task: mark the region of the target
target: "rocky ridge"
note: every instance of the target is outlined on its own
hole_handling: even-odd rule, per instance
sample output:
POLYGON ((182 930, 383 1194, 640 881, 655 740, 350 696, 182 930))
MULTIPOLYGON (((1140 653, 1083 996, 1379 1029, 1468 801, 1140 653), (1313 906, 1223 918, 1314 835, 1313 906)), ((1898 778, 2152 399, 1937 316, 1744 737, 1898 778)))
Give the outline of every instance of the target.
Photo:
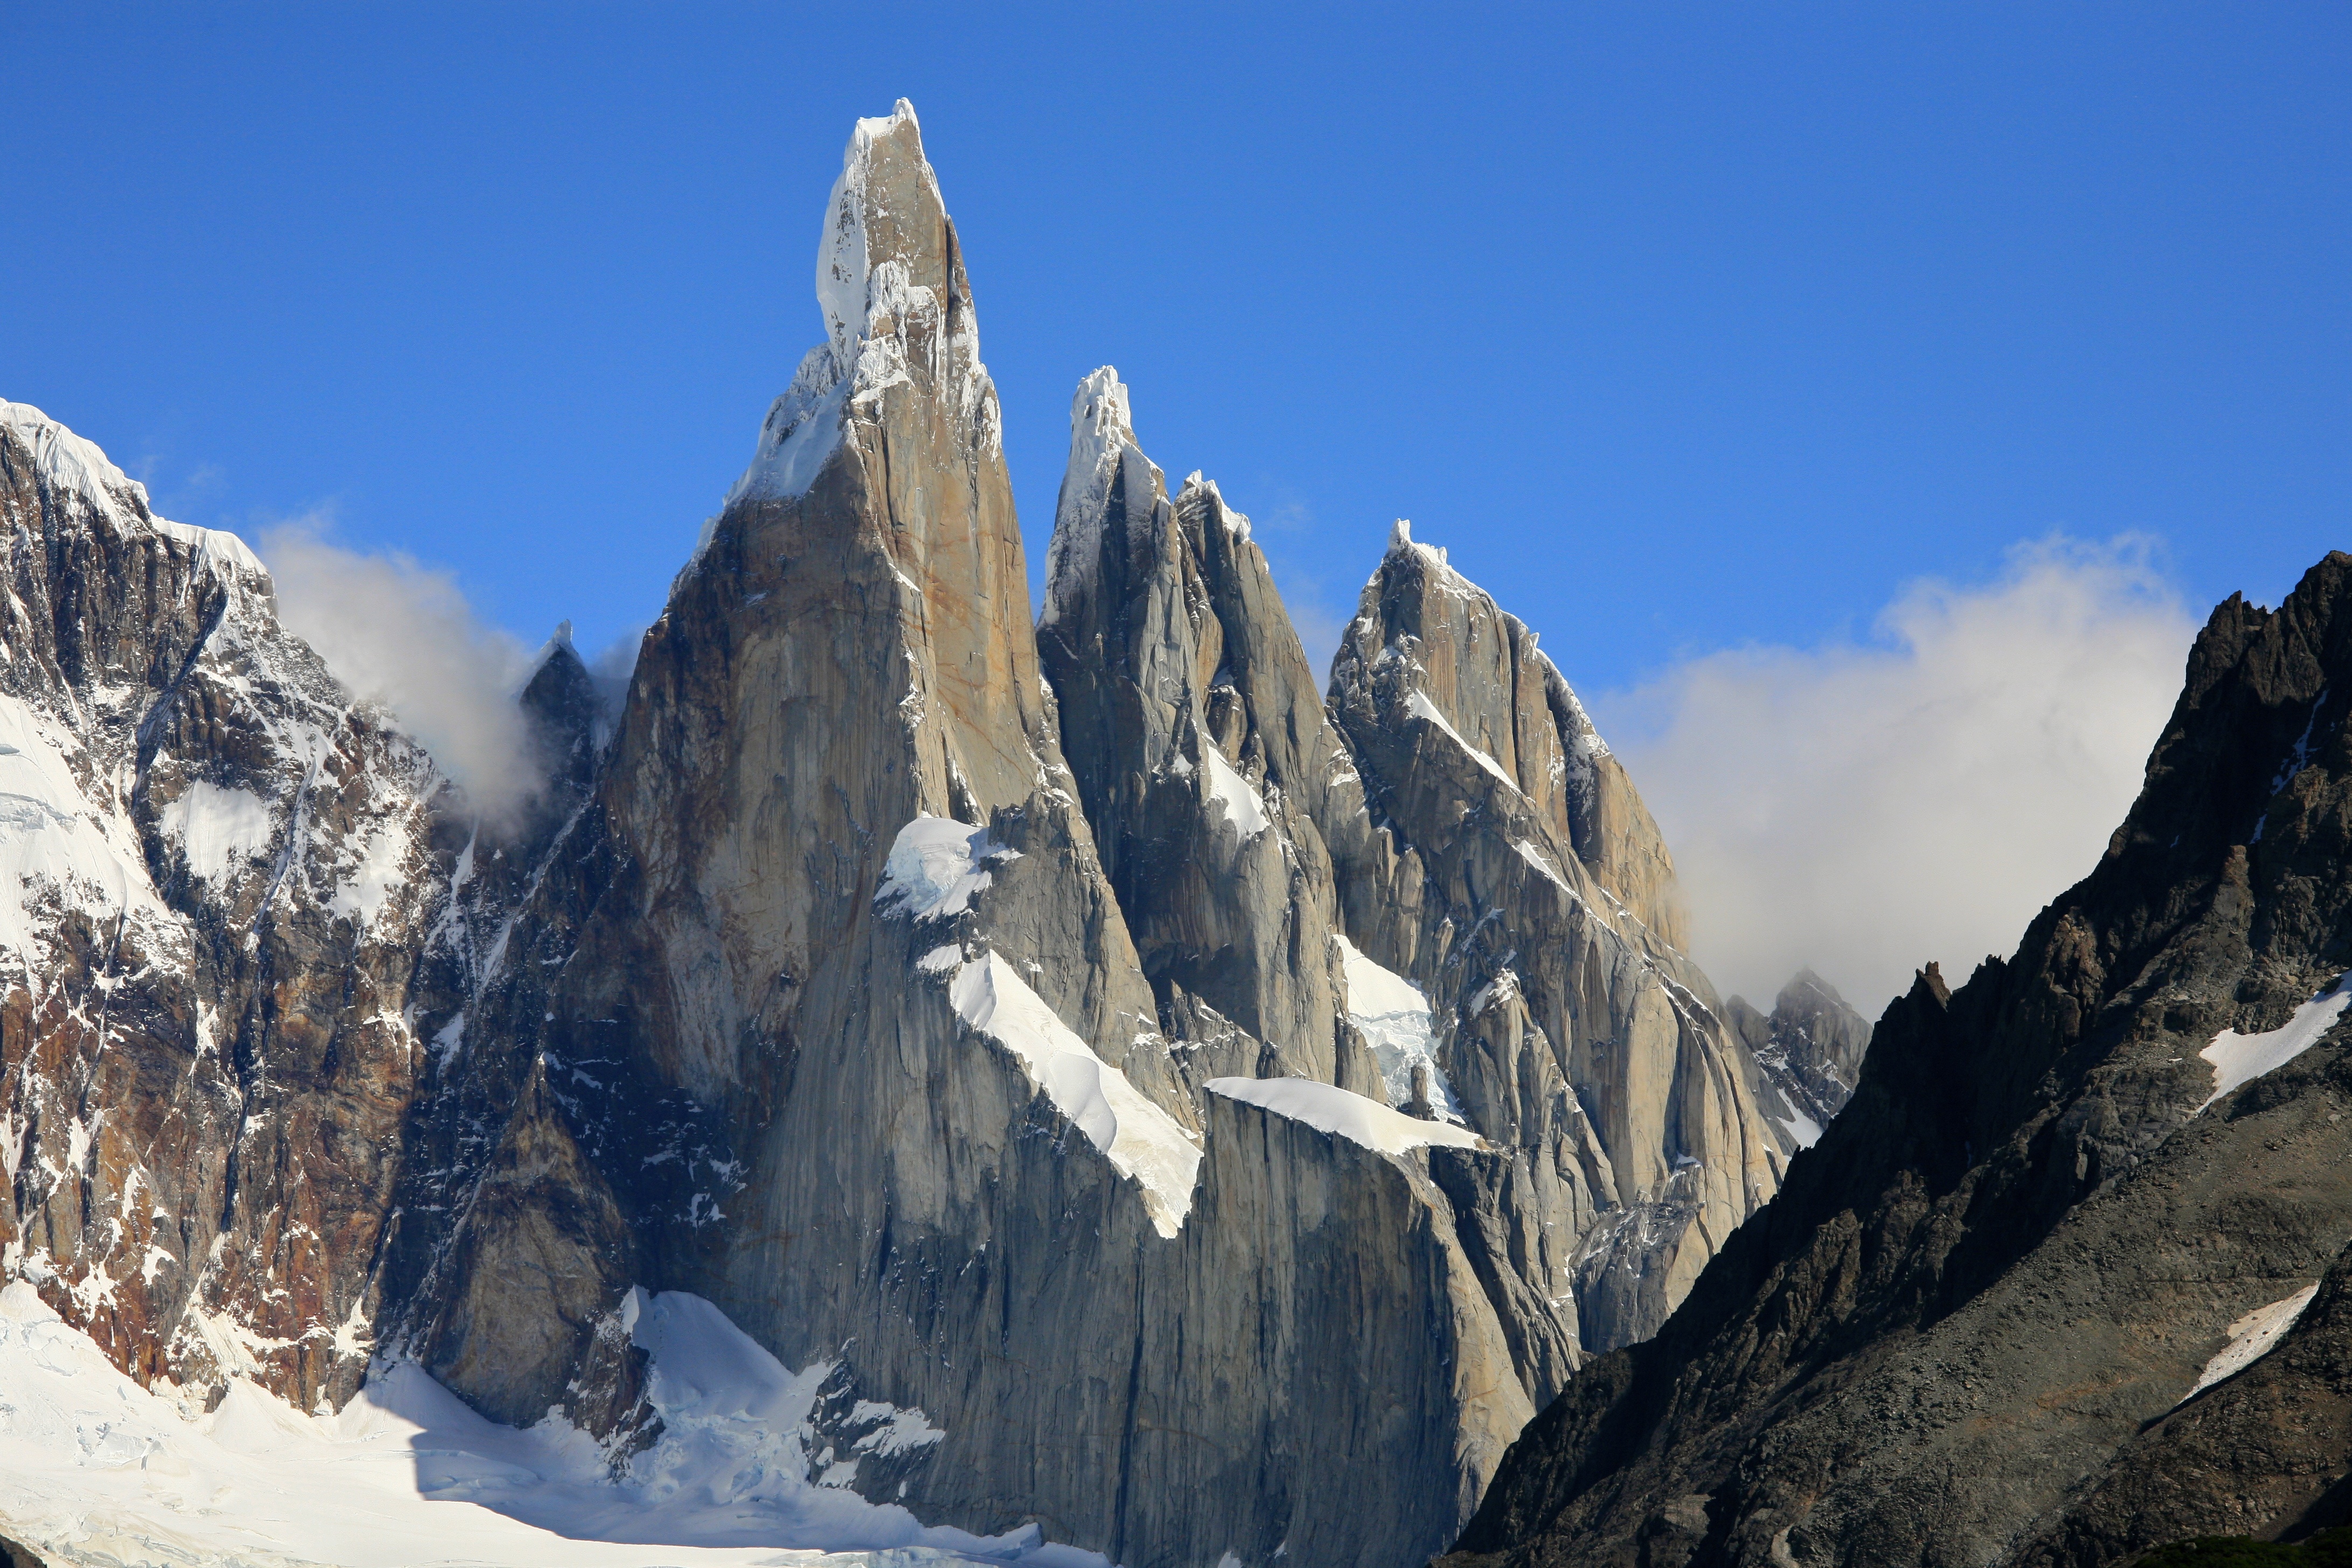
POLYGON ((2189 657, 2182 698, 2150 758, 2144 791, 2092 873, 2041 913, 2012 959, 1990 961, 1956 992, 1931 967, 1878 1022, 1850 1106, 1791 1169, 1778 1200, 1732 1237, 1656 1338, 1596 1362, 1521 1436, 1450 1563, 2110 1563, 2191 1533, 2304 1533, 2346 1517, 2343 1268, 2352 1232, 2352 1058, 2337 984, 2352 959, 2352 897, 2343 873, 2352 844, 2352 555, 2324 560, 2275 612, 2233 598, 2216 608, 2189 657))
POLYGON ((184 1384, 198 1399, 233 1373, 260 1377, 303 1406, 346 1398, 363 1374, 381 1302, 378 1276, 420 1046, 461 985, 435 804, 444 786, 428 758, 382 713, 352 700, 307 647, 277 627, 268 575, 235 537, 155 519, 143 491, 92 447, 27 405, 0 403, 0 1149, 9 1184, 0 1220, 6 1274, 33 1281, 137 1375, 184 1384))
POLYGON ((1397 859, 1392 880, 1354 929, 1368 953, 1424 985, 1446 1043, 1440 1056, 1473 1126, 1519 1152, 1506 1205, 1554 1296, 1574 1295, 1583 1346, 1599 1352, 1646 1336, 1662 1321, 1725 1237, 1774 1193, 1793 1142, 1757 1109, 1754 1065, 1705 976, 1687 957, 1669 855, 1638 794, 1533 634, 1399 522, 1333 663, 1329 710, 1350 746, 1381 848, 1397 859))

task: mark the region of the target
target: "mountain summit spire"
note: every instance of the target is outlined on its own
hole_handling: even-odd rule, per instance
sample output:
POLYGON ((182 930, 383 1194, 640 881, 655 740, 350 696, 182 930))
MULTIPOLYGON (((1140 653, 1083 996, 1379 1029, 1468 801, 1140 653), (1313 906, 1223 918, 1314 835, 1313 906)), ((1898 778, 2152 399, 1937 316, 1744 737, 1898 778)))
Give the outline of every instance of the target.
POLYGON ((980 450, 994 448, 1000 438, 995 398, 980 358, 976 320, 959 247, 910 103, 901 99, 889 116, 859 119, 853 130, 828 203, 814 268, 815 294, 827 338, 804 356, 792 382, 767 414, 752 461, 728 494, 727 501, 789 500, 807 491, 843 437, 845 416, 873 417, 885 391, 919 378, 929 382, 980 450))

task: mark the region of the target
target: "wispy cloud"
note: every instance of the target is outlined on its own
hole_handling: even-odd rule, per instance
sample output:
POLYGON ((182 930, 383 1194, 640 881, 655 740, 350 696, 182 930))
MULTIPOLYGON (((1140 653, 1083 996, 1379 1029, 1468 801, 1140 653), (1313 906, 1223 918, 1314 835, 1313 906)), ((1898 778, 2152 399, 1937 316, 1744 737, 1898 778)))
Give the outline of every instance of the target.
POLYGON ((312 646, 354 693, 389 708, 487 817, 507 818, 541 785, 545 770, 515 694, 529 670, 532 651, 516 637, 481 622, 449 573, 424 566, 404 554, 373 555, 352 551, 331 542, 331 517, 316 512, 261 530, 260 552, 274 575, 281 621, 312 646))
POLYGON ((1595 706, 1665 835, 1693 911, 1696 955, 1724 991, 1767 999, 1799 965, 1811 963, 1872 1016, 1927 961, 1940 961, 1955 984, 1989 952, 2010 953, 2038 909, 2091 868, 2139 788, 2146 759, 2175 700, 2195 625, 2150 560, 2150 542, 2129 536, 2095 545, 2056 537, 2014 549, 1999 581, 1966 588, 1929 580, 1910 586, 1879 617, 1874 639, 1813 647, 1755 647, 1698 658, 1595 706))

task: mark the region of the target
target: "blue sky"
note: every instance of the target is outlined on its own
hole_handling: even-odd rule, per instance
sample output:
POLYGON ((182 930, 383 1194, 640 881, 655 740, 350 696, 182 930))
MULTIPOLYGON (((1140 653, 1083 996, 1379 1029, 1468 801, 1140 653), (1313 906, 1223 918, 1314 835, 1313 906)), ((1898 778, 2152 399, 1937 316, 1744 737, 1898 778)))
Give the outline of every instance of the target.
POLYGON ((1530 621, 1579 686, 1605 692, 1710 648, 1863 635, 1908 579, 1988 580, 2019 540, 2152 534, 2159 570, 2197 607, 2237 588, 2273 601, 2324 549, 2352 542, 2352 12, 2340 5, 1550 6, 1538 10, 1024 7, 52 7, 10 17, 10 195, 0 206, 0 395, 44 406, 144 477, 168 516, 241 529, 327 507, 346 543, 447 565, 486 616, 532 640, 566 616, 590 646, 647 620, 817 327, 809 279, 819 216, 851 120, 911 98, 964 241, 1034 563, 1042 557, 1076 380, 1108 361, 1129 381, 1144 445, 1171 474, 1202 468, 1253 515, 1303 619, 1345 616, 1398 514, 1530 621))

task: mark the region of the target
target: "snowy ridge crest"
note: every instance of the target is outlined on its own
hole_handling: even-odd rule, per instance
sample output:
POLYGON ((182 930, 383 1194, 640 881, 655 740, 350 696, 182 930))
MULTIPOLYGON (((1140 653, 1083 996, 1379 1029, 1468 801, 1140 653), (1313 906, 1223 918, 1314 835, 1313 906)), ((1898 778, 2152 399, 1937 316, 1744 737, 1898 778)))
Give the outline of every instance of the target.
POLYGON ((154 515, 145 486, 124 474, 95 443, 79 436, 33 405, 0 400, 0 423, 34 452, 36 483, 54 498, 75 497, 92 512, 127 531, 152 531, 192 548, 202 565, 214 569, 233 586, 241 575, 268 580, 267 568, 235 533, 170 521, 154 515))
POLYGON ((1249 517, 1226 504, 1216 482, 1197 469, 1187 475, 1174 505, 1179 514, 1189 518, 1197 512, 1203 516, 1204 521, 1218 522, 1238 541, 1245 542, 1251 538, 1251 522, 1249 517))

